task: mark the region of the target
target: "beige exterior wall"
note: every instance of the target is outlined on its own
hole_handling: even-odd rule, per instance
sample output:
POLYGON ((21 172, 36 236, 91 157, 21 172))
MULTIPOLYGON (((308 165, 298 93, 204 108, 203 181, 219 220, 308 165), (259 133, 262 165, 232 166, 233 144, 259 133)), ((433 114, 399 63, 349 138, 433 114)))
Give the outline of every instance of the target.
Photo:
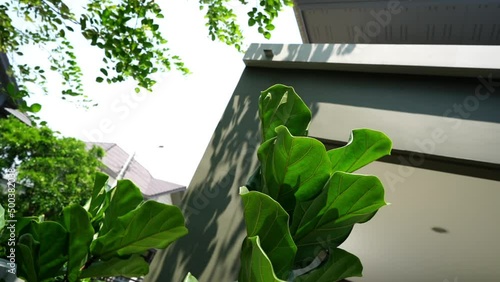
MULTIPOLYGON (((400 150, 419 151, 441 156, 488 162, 497 168, 500 163, 498 152, 500 134, 498 109, 500 105, 499 91, 478 105, 467 117, 443 117, 443 113, 472 96, 479 82, 473 78, 432 77, 417 75, 373 74, 333 71, 295 70, 247 67, 215 131, 182 202, 183 211, 187 219, 189 234, 157 255, 152 265, 147 281, 181 281, 189 271, 202 281, 236 281, 239 269, 239 253, 245 233, 238 187, 244 184, 257 166, 256 151, 260 142, 257 104, 260 91, 276 83, 292 85, 314 112, 310 135, 340 141, 346 141, 352 128, 367 127, 384 131, 395 141, 395 147, 400 150), (443 130, 447 137, 445 141, 435 141, 432 151, 419 150, 415 140, 433 139, 435 128, 443 130)), ((365 264, 368 277, 364 281, 442 281, 459 277, 459 281, 493 281, 500 273, 492 264, 500 259, 500 250, 494 239, 500 237, 500 230, 490 224, 497 221, 498 211, 494 199, 500 199, 499 182, 424 170, 389 164, 373 164, 364 172, 377 174, 385 184, 388 197, 394 206, 385 207, 374 221, 355 229, 353 236, 346 244, 365 264), (430 229, 437 226, 449 229, 449 234, 437 234, 430 229), (373 231, 378 241, 369 238, 373 231), (475 235, 472 243, 467 238, 475 235), (467 226, 474 228, 473 234, 467 226)))

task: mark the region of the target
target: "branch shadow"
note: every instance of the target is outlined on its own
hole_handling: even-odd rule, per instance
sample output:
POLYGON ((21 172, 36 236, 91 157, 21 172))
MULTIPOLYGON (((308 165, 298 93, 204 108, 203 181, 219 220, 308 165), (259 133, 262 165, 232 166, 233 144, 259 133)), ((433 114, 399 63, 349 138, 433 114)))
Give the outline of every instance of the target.
MULTIPOLYGON (((236 281, 239 273, 239 260, 241 245, 246 234, 241 199, 238 193, 239 187, 245 184, 258 165, 256 153, 261 141, 260 124, 258 117, 258 101, 260 92, 278 83, 294 86, 294 79, 284 79, 279 73, 264 76, 253 68, 246 68, 232 96, 187 190, 182 200, 181 207, 185 216, 189 234, 175 242, 168 249, 158 252, 151 266, 150 274, 146 277, 146 281, 182 281, 189 271, 201 281, 236 281)), ((308 102, 308 97, 304 94, 303 99, 310 108, 314 116, 318 110, 317 103, 308 102)), ((333 52, 333 49, 317 51, 316 56, 325 56, 324 52, 333 52)), ((308 89, 296 89, 299 94, 306 93, 308 89)))

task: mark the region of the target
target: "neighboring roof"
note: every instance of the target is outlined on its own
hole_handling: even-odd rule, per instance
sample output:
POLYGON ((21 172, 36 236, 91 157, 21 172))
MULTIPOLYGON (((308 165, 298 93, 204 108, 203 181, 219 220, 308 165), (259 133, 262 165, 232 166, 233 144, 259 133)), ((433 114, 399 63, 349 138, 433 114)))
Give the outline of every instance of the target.
POLYGON ((6 108, 5 107, 5 111, 9 113, 24 123, 30 126, 32 125, 31 120, 26 114, 16 109, 6 108))
MULTIPOLYGON (((155 196, 167 193, 172 193, 186 190, 186 186, 177 184, 154 178, 145 167, 143 167, 137 160, 133 159, 127 169, 122 179, 128 179, 135 183, 141 190, 142 194, 148 197, 155 196)), ((128 159, 130 155, 115 143, 95 142, 86 142, 87 148, 89 149, 93 146, 101 147, 106 153, 102 160, 105 166, 104 172, 114 178, 116 178, 125 163, 128 159)))

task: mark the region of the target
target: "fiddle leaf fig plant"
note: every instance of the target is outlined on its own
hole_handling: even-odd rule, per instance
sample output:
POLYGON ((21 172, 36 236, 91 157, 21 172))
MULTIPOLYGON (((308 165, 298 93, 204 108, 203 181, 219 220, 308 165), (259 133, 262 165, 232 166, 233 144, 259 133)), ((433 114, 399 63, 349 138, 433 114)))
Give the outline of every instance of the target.
POLYGON ((239 189, 243 202, 247 235, 242 246, 239 282, 274 281, 328 282, 362 275, 362 264, 356 256, 338 247, 346 240, 356 223, 364 223, 371 219, 379 209, 385 205, 383 187, 378 177, 352 173, 360 168, 391 152, 392 142, 384 133, 368 129, 354 129, 346 146, 328 151, 320 141, 307 136, 312 115, 309 109, 291 86, 275 85, 261 93, 259 101, 259 114, 261 121, 262 141, 257 153, 260 165, 246 185, 239 189))
MULTIPOLYGON (((152 248, 164 249, 174 241, 187 234, 183 216, 179 208, 152 201, 145 201, 138 187, 128 180, 119 180, 114 188, 108 191, 106 187, 108 175, 97 173, 92 197, 86 207, 74 204, 65 208, 60 221, 45 221, 41 218, 19 218, 16 231, 17 277, 31 282, 44 281, 79 281, 84 278, 120 276, 137 277, 146 275, 149 271, 149 265, 144 256, 152 248)), ((7 235, 4 229, 2 239, 7 235)))

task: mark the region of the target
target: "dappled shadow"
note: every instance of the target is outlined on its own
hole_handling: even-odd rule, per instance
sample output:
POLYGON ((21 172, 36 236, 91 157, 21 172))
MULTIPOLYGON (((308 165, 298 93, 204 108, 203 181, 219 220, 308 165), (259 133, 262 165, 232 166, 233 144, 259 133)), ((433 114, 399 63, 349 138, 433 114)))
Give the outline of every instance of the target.
POLYGON ((244 82, 238 85, 213 136, 184 198, 182 206, 187 222, 189 234, 174 244, 166 251, 159 253, 154 263, 152 273, 147 277, 151 281, 182 281, 183 276, 189 271, 201 281, 232 281, 236 280, 239 267, 238 261, 239 251, 244 233, 241 203, 238 193, 238 187, 244 185, 248 177, 256 166, 255 154, 260 141, 258 128, 259 124, 257 117, 257 104, 259 91, 251 91, 244 82))
POLYGON ((336 56, 345 56, 353 52, 356 47, 356 44, 280 44, 252 44, 249 48, 244 58, 245 60, 274 61, 282 61, 294 63, 299 62, 326 62, 333 59, 336 56), (266 56, 265 50, 272 50, 273 57, 266 56))
MULTIPOLYGON (((313 90, 315 97, 310 100, 322 103, 335 104, 408 113, 442 116, 489 122, 500 122, 500 118, 495 109, 500 101, 498 93, 498 84, 496 76, 459 77, 463 70, 459 68, 453 69, 458 77, 450 77, 433 75, 401 74, 405 73, 418 72, 418 67, 399 65, 384 66, 371 64, 362 65, 359 59, 372 53, 364 53, 363 45, 349 44, 252 44, 244 58, 247 66, 254 68, 258 67, 273 68, 262 72, 263 79, 271 73, 278 73, 272 77, 286 84, 288 79, 295 88, 307 88, 313 90), (272 50, 274 56, 266 58, 264 50, 272 50), (350 61, 348 57, 356 50, 356 56, 350 61), (385 74, 378 71, 383 67, 385 74), (335 60, 340 56, 346 57, 341 59, 335 60), (338 70, 326 70, 333 67, 338 70), (476 111, 479 107, 479 101, 481 110, 476 111), (488 98, 488 102, 481 101, 488 98)), ((439 74, 440 70, 437 66, 432 70, 426 72, 439 74)))
MULTIPOLYGON (((152 265, 147 281, 181 281, 189 271, 201 281, 236 281, 239 270, 239 257, 242 241, 246 234, 243 218, 242 206, 238 188, 244 184, 256 168, 258 163, 256 152, 260 142, 260 123, 258 117, 258 99, 260 92, 275 84, 280 83, 293 86, 293 81, 284 81, 272 76, 262 77, 250 69, 246 68, 223 115, 183 199, 182 204, 183 213, 186 217, 189 234, 172 245, 166 250, 158 253, 152 265)), ((318 108, 312 103, 313 114, 318 108)))

